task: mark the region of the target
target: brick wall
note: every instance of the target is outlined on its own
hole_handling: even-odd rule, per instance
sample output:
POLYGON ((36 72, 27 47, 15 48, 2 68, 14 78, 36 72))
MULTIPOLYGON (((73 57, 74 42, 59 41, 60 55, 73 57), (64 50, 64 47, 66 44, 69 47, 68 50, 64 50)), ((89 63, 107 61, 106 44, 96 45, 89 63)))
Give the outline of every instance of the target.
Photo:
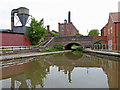
POLYGON ((27 40, 25 35, 18 34, 8 33, 0 33, 0 39, 1 37, 0 41, 0 43, 1 41, 0 46, 30 46, 31 44, 32 43, 28 40, 27 40))
POLYGON ((101 40, 102 45, 103 44, 107 44, 108 43, 107 40, 107 36, 93 36, 93 41, 96 41, 97 39, 101 40))
POLYGON ((79 32, 73 24, 72 22, 70 23, 60 23, 62 24, 58 23, 58 25, 59 33, 63 34, 67 36, 73 36, 77 34, 75 33, 79 33, 79 32))

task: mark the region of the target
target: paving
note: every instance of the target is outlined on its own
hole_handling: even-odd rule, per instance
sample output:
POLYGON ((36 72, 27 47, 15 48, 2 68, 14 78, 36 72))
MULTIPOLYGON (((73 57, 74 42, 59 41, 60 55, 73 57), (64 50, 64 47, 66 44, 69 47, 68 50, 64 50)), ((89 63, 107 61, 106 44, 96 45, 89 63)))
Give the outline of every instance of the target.
POLYGON ((29 57, 38 56, 42 55, 40 56, 45 55, 54 54, 66 52, 71 52, 71 50, 67 50, 65 51, 50 52, 44 53, 36 52, 32 52, 26 53, 16 54, 8 55, 0 56, 0 61, 10 59, 20 58, 29 57))
POLYGON ((101 51, 93 50, 84 50, 87 52, 91 52, 100 54, 107 55, 120 57, 120 53, 112 52, 101 51))

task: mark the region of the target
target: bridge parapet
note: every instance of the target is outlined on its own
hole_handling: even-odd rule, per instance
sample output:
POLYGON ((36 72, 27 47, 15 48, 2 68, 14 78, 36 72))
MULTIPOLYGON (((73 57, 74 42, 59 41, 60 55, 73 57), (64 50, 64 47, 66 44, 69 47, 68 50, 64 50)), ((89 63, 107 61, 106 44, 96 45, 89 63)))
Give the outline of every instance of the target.
POLYGON ((66 41, 93 41, 93 37, 91 36, 65 36, 61 37, 55 37, 55 42, 60 42, 63 41, 61 42, 66 41))
POLYGON ((88 47, 92 47, 93 45, 93 37, 91 36, 64 36, 60 37, 55 37, 50 40, 48 44, 43 47, 40 48, 49 48, 54 46, 52 45, 55 45, 57 43, 63 44, 64 48, 65 47, 69 44, 75 44, 73 43, 78 44, 79 44, 83 46, 84 48, 88 47))

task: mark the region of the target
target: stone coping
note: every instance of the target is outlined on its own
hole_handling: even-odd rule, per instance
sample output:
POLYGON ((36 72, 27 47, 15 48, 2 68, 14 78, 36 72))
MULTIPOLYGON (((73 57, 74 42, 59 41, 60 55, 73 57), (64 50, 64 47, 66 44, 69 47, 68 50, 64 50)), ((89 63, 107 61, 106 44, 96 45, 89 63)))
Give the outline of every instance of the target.
POLYGON ((67 52, 71 52, 71 50, 66 50, 64 51, 51 52, 47 52, 45 53, 35 52, 26 53, 16 54, 8 55, 0 56, 0 61, 12 59, 20 58, 29 57, 40 56, 52 54, 55 54, 67 52))
POLYGON ((104 55, 115 56, 120 57, 120 53, 110 52, 103 51, 91 50, 83 50, 86 52, 91 52, 104 55))

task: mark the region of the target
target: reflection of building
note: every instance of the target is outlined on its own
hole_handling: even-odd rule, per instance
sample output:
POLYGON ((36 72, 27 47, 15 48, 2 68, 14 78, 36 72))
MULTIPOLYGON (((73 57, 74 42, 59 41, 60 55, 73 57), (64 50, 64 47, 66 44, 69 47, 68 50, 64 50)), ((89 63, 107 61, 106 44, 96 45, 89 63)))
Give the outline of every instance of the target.
POLYGON ((58 57, 58 55, 51 56, 45 57, 36 57, 35 59, 36 61, 19 65, 14 65, 10 67, 3 68, 2 72, 3 74, 3 78, 5 78, 10 77, 12 81, 11 84, 14 89, 14 83, 21 83, 20 88, 27 88, 31 86, 33 88, 37 86, 44 87, 44 79, 47 75, 51 73, 50 70, 51 72, 50 66, 54 66, 54 65, 58 67, 58 72, 65 72, 63 73, 68 75, 67 80, 68 78, 69 83, 71 83, 73 78, 72 77, 72 73, 74 69, 74 68, 78 67, 85 68, 86 74, 88 74, 89 76, 88 69, 89 68, 102 68, 106 75, 107 75, 109 87, 112 88, 118 88, 119 86, 119 76, 120 74, 118 70, 120 65, 120 63, 119 62, 111 61, 107 59, 107 60, 105 59, 92 56, 90 57, 89 58, 84 56, 76 60, 72 59, 70 59, 67 57, 68 55, 65 56, 65 54, 58 57), (57 56, 57 61, 56 59, 57 56), (39 61, 36 60, 38 59, 39 61))
POLYGON ((114 13, 110 13, 108 22, 101 30, 101 36, 107 36, 108 46, 109 50, 120 50, 120 12, 116 12, 114 13))
POLYGON ((63 70, 64 70, 64 74, 68 74, 68 78, 70 84, 72 80, 71 79, 71 74, 74 68, 74 66, 59 66, 58 71, 63 70))
POLYGON ((70 20, 71 19, 70 14, 70 13, 69 11, 68 18, 68 24, 66 19, 65 18, 64 23, 58 23, 58 25, 59 33, 60 33, 67 36, 73 36, 77 34, 75 33, 79 33, 79 32, 70 20))
POLYGON ((119 83, 119 74, 120 76, 119 70, 119 66, 120 66, 118 62, 114 62, 114 63, 111 61, 106 61, 105 63, 106 67, 102 67, 104 71, 107 75, 108 78, 109 88, 120 88, 119 83))

